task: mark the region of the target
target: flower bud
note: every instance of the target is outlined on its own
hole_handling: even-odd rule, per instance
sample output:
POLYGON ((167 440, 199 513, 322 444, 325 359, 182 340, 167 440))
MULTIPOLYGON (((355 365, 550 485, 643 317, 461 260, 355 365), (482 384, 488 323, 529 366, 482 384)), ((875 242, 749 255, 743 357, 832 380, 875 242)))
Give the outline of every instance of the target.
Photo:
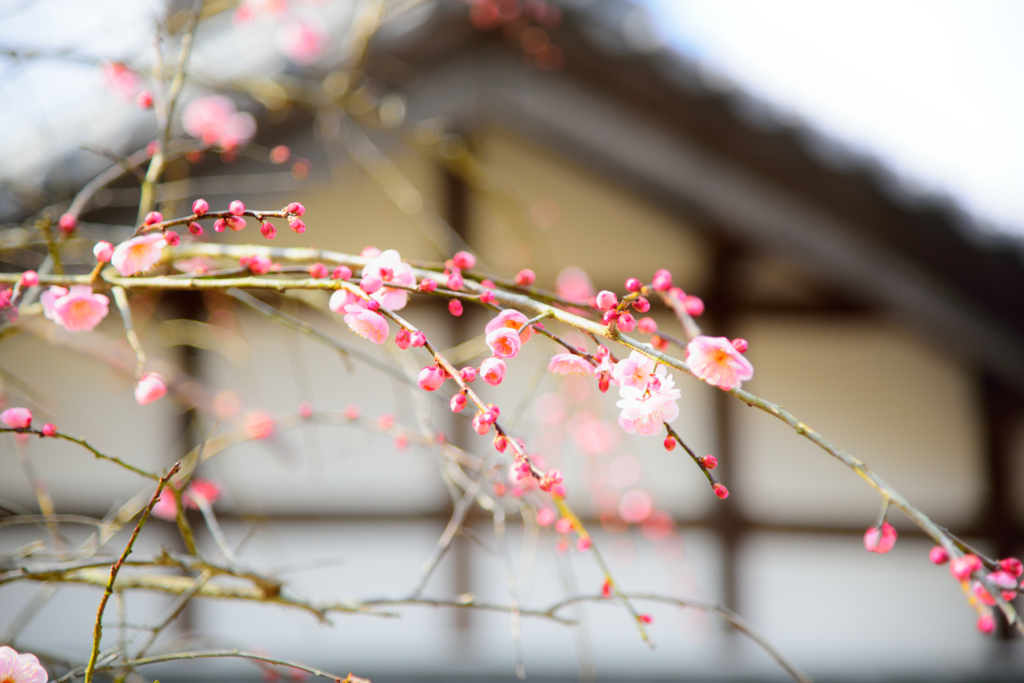
POLYGON ((528 286, 534 284, 536 276, 533 270, 528 269, 520 270, 515 277, 516 284, 522 286, 528 286))
POLYGON ((618 303, 616 295, 614 293, 607 290, 601 290, 596 297, 596 307, 600 310, 606 311, 614 308, 618 303))
POLYGON ((460 269, 471 269, 476 265, 477 259, 473 254, 465 251, 458 251, 453 257, 452 262, 454 266, 460 269))
POLYGON ((456 299, 452 299, 448 305, 449 311, 453 316, 460 317, 463 313, 463 307, 462 302, 456 299))
POLYGON ((630 292, 634 292, 638 291, 642 288, 642 284, 639 279, 632 277, 625 280, 625 289, 630 292))
POLYGON ((207 201, 201 198, 194 201, 192 206, 193 214, 196 216, 201 216, 206 214, 209 209, 209 205, 207 201))

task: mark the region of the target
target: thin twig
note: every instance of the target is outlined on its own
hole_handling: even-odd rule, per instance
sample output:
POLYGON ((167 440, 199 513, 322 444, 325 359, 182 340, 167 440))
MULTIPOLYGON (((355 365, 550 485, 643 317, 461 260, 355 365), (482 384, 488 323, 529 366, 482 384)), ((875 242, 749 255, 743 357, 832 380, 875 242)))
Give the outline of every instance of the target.
POLYGON ((91 683, 94 673, 98 656, 102 634, 102 618, 107 603, 113 592, 118 573, 132 550, 135 542, 148 518, 151 511, 159 499, 161 492, 172 476, 178 472, 181 466, 180 462, 174 464, 166 474, 160 478, 155 492, 134 530, 128 543, 120 557, 111 567, 109 579, 106 584, 105 591, 98 608, 94 628, 92 651, 84 675, 84 683, 91 683))

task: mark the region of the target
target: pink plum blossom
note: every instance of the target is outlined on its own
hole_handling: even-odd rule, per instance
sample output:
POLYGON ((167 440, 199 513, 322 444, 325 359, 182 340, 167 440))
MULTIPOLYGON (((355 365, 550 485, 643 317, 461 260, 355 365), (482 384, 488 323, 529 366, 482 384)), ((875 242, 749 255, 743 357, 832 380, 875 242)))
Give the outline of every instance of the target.
POLYGON ((177 512, 177 504, 172 491, 166 486, 161 492, 159 497, 156 503, 152 509, 152 514, 157 517, 168 521, 172 521, 176 518, 177 512))
POLYGON ((480 375, 484 381, 493 386, 499 385, 503 380, 506 373, 507 367, 504 361, 495 357, 485 359, 481 364, 480 369, 480 375))
POLYGON ((154 266, 160 261, 162 254, 162 249, 167 245, 166 240, 161 233, 151 233, 132 238, 118 245, 112 255, 111 262, 121 276, 125 277, 150 270, 154 266))
POLYGON ((41 665, 35 655, 28 653, 20 654, 10 647, 0 645, 0 680, 4 683, 45 683, 49 680, 47 673, 41 665))
POLYGON ((184 494, 184 499, 186 503, 186 507, 197 508, 198 506, 197 501, 202 501, 211 506, 219 499, 222 493, 221 486, 214 481, 206 479, 197 478, 189 485, 184 494))
POLYGON ((103 65, 103 74, 108 86, 126 100, 134 97, 141 84, 139 76, 131 69, 124 64, 119 62, 107 63, 103 65))
MULTIPOLYGON (((620 387, 632 387, 640 389, 645 389, 655 375, 656 361, 636 351, 632 351, 629 357, 618 362, 611 371, 612 377, 620 387)), ((663 366, 657 366, 660 372, 659 377, 663 377, 666 373, 663 366)))
POLYGON ((13 429, 25 429, 30 427, 33 417, 29 409, 21 407, 15 407, 0 412, 0 422, 13 429))
POLYGON ((487 333, 485 339, 487 345, 491 350, 493 355, 499 358, 513 358, 517 356, 521 348, 522 343, 519 334, 514 330, 507 327, 500 327, 487 333))
POLYGON ((649 494, 641 489, 632 489, 624 494, 620 500, 618 509, 619 513, 623 520, 633 524, 637 524, 641 523, 649 517, 653 510, 653 503, 649 494))
POLYGON ((944 564, 949 561, 949 555, 945 548, 941 546, 934 546, 929 553, 929 558, 932 563, 939 565, 944 564))
POLYGON ((552 373, 564 376, 591 376, 593 367, 588 360, 580 356, 569 353, 561 353, 553 356, 549 362, 548 369, 552 373))
POLYGON ((408 291, 387 286, 389 282, 410 287, 416 287, 416 279, 411 266, 403 262, 398 251, 392 249, 385 251, 374 257, 364 267, 362 273, 364 280, 370 276, 375 276, 381 280, 383 287, 373 293, 373 298, 386 308, 392 310, 399 310, 405 307, 408 301, 408 291))
POLYGON ((59 287, 51 286, 41 297, 45 316, 70 331, 89 331, 95 328, 109 312, 109 300, 105 295, 94 294, 90 285, 75 285, 69 290, 59 287))
POLYGON ((281 27, 277 36, 277 43, 282 52, 294 63, 301 66, 309 66, 316 63, 326 51, 328 35, 324 29, 316 24, 308 22, 291 22, 281 27))
POLYGON ((675 419, 680 411, 675 401, 681 397, 681 392, 674 388, 674 379, 667 375, 660 379, 660 386, 655 390, 650 387, 643 389, 633 386, 620 386, 620 399, 616 405, 622 409, 617 423, 628 433, 637 433, 643 435, 654 435, 661 431, 663 423, 675 419))
POLYGON ((714 386, 727 390, 739 388, 743 382, 752 378, 753 368, 749 361, 738 351, 729 340, 723 337, 714 338, 705 336, 696 336, 687 346, 687 361, 690 369, 695 376, 714 386))
POLYGON ((139 405, 146 405, 157 400, 166 394, 167 388, 163 378, 159 373, 151 372, 143 375, 138 382, 135 391, 135 398, 139 405))
POLYGON ((536 277, 534 271, 527 269, 523 269, 516 274, 515 279, 516 284, 523 286, 528 286, 534 284, 536 277))
POLYGON ((383 344, 389 333, 389 328, 386 320, 382 315, 360 305, 349 304, 344 307, 346 314, 343 319, 353 332, 377 344, 383 344))
POLYGON ((182 125, 186 132, 193 137, 200 139, 207 145, 217 144, 226 149, 232 149, 247 142, 255 134, 256 124, 254 117, 246 112, 238 112, 234 103, 230 98, 222 95, 213 95, 194 99, 185 109, 182 115, 182 125))
POLYGON ((539 526, 544 527, 550 526, 556 520, 556 512, 551 508, 542 508, 537 513, 537 522, 539 526))
POLYGON ((485 332, 489 333, 501 328, 508 328, 519 331, 520 341, 525 344, 529 340, 532 335, 532 328, 528 328, 522 329, 524 324, 529 320, 524 314, 514 309, 506 309, 501 312, 485 326, 485 332))
POLYGON ((883 522, 880 529, 875 527, 869 528, 865 533, 863 539, 865 549, 871 552, 882 554, 889 552, 894 546, 897 539, 897 531, 887 522, 883 522))

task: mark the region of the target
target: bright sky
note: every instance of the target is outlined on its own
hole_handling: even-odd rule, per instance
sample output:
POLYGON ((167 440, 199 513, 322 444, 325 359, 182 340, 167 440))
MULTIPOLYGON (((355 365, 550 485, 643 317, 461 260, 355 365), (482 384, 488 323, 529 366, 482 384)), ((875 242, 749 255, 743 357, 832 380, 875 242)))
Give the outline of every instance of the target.
POLYGON ((699 59, 781 110, 799 115, 813 127, 879 157, 887 166, 932 190, 948 192, 971 213, 1017 233, 1024 233, 1024 1, 1008 0, 646 0, 671 46, 699 59))

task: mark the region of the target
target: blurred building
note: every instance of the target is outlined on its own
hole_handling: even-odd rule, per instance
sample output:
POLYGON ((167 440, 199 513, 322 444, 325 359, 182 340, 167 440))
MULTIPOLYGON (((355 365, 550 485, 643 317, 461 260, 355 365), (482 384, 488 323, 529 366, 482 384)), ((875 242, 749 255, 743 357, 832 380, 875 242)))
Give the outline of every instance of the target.
MULTIPOLYGON (((218 206, 236 198, 265 209, 299 200, 308 207, 306 235, 281 234, 277 243, 357 252, 369 243, 420 260, 440 260, 465 242, 491 270, 507 276, 529 265, 549 287, 566 265, 584 268, 597 287, 621 291, 624 279, 669 267, 681 288, 706 300, 705 332, 748 339, 756 373, 749 390, 782 405, 867 463, 932 518, 995 557, 1024 553, 1024 446, 1020 422, 1024 384, 1024 251, 1006 237, 981 232, 948 201, 912 194, 899 179, 774 113, 653 41, 637 6, 616 2, 566 3, 561 22, 474 26, 463 3, 429 5, 386 27, 371 45, 352 119, 321 119, 315 134, 302 107, 271 106, 260 116, 259 144, 286 143, 314 169, 305 181, 245 160, 226 178, 216 164, 172 167, 168 206, 202 196, 218 206)), ((695 380, 680 376, 680 433, 699 452, 716 454, 732 497, 719 502, 686 456, 665 452, 659 439, 619 435, 590 453, 587 437, 616 415, 613 396, 583 395, 542 372, 552 349, 532 341, 496 395, 509 410, 530 395, 516 428, 553 450, 543 455, 568 471, 572 502, 596 529, 608 501, 641 487, 674 519, 676 531, 658 541, 608 523, 596 539, 626 589, 717 601, 737 611, 806 671, 825 680, 1014 680, 1024 672, 1020 639, 981 636, 956 582, 926 560, 930 542, 895 512, 900 541, 888 556, 865 553, 860 536, 876 519, 881 501, 860 479, 781 423, 695 380)), ((226 451, 204 471, 226 485, 219 518, 247 563, 269 568, 333 557, 340 560, 289 575, 295 594, 357 599, 408 594, 452 510, 431 452, 351 428, 303 427, 226 451)), ((326 411, 358 402, 364 415, 394 414, 398 425, 415 426, 417 413, 404 387, 364 367, 348 372, 336 353, 221 297, 165 297, 151 310, 143 341, 193 394, 211 399, 221 389, 237 390, 243 409, 289 414, 302 399, 326 411)), ((281 657, 382 680, 512 680, 515 656, 508 614, 407 607, 401 620, 343 615, 329 629, 297 610, 195 600, 172 635, 224 647, 257 647, 281 657)), ((653 605, 655 651, 642 645, 628 616, 615 606, 587 606, 582 630, 531 618, 521 624, 526 671, 538 680, 570 680, 595 670, 599 680, 758 679, 784 675, 765 654, 703 613, 653 605)), ((96 363, 101 344, 40 326, 0 343, 0 368, 24 384, 65 429, 127 459, 156 467, 173 461, 195 437, 170 399, 142 409, 131 400, 130 355, 96 363)), ((513 567, 524 606, 546 606, 568 592, 598 592, 601 576, 586 554, 558 554, 549 535, 531 539, 517 517, 507 520, 511 566, 497 548, 491 516, 478 513, 430 583, 426 594, 508 600, 507 569, 513 567)), ((32 457, 62 511, 98 515, 138 491, 138 481, 93 462, 64 444, 33 443, 32 457)), ((98 591, 63 587, 17 640, 27 649, 86 652, 98 591)), ((487 318, 474 310, 451 326, 440 309, 418 303, 408 315, 453 345, 475 338, 487 318)), ((326 308, 326 295, 266 299, 366 351, 326 308)), ((12 445, 0 443, 0 498, 14 509, 35 505, 12 445)), ((161 679, 257 676, 245 665, 189 663, 161 673, 161 679)), ((0 586, 0 621, 31 603, 31 586, 0 586)), ((481 454, 486 450, 439 406, 434 417, 454 437, 481 454)), ((129 603, 128 620, 140 619, 170 602, 151 595, 129 603)), ((143 534, 147 549, 175 542, 168 526, 143 534)), ((31 533, 4 531, 4 548, 23 546, 31 533)), ((120 340, 120 323, 113 314, 98 333, 120 340)), ((96 224, 117 213, 113 205, 92 214, 96 224)), ((481 348, 458 346, 468 362, 481 348)))

